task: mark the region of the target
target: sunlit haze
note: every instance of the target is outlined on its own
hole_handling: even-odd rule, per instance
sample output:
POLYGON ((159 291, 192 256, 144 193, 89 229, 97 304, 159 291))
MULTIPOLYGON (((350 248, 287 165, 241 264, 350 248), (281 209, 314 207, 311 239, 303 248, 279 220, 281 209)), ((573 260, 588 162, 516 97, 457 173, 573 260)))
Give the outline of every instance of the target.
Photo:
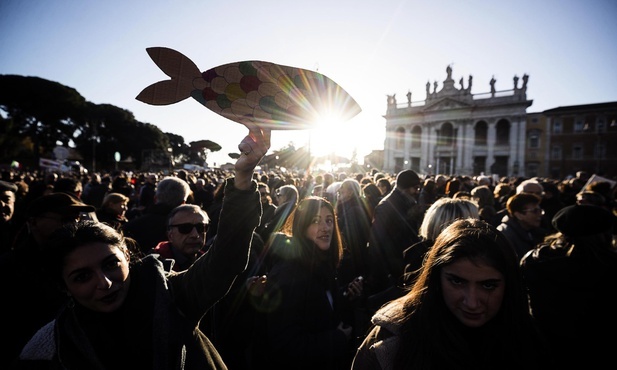
POLYGON ((384 148, 387 95, 395 94, 399 103, 405 103, 407 91, 411 91, 413 102, 426 99, 426 82, 438 81, 440 90, 449 64, 455 81, 473 75, 472 95, 490 91, 489 81, 494 76, 497 90, 511 89, 514 76, 529 75, 527 98, 534 101, 527 113, 563 106, 617 101, 617 19, 617 0, 526 0, 509 2, 472 0, 422 1, 273 0, 251 1, 78 1, 56 0, 43 1, 1 0, 0 5, 0 73, 40 77, 74 88, 87 100, 96 104, 110 104, 131 111, 138 121, 154 124, 163 131, 183 136, 186 142, 206 139, 221 144, 222 150, 209 154, 208 163, 212 166, 235 161, 227 155, 238 151, 237 145, 248 131, 244 126, 220 116, 190 98, 172 105, 152 106, 135 99, 142 89, 167 77, 148 56, 146 48, 160 46, 175 49, 190 58, 201 71, 227 63, 249 60, 261 60, 320 72, 341 85, 360 105, 362 112, 346 122, 330 121, 310 131, 273 131, 271 150, 278 150, 292 142, 296 147, 308 146, 313 155, 333 153, 350 159, 355 149, 359 160, 372 151, 384 148))

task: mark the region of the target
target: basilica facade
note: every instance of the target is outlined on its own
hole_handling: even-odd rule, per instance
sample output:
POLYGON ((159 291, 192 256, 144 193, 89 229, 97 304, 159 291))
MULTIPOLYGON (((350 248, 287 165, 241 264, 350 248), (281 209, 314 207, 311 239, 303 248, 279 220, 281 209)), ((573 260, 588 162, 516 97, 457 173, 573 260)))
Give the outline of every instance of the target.
POLYGON ((421 174, 478 175, 482 173, 500 176, 525 176, 525 153, 527 108, 532 105, 532 100, 528 100, 526 94, 528 75, 523 75, 521 81, 514 75, 512 89, 506 90, 496 90, 494 77, 490 83, 490 91, 472 95, 471 90, 473 82, 471 75, 466 82, 462 77, 457 84, 452 77, 452 69, 449 65, 446 69, 446 77, 440 89, 436 81, 432 86, 428 81, 426 87, 426 100, 418 102, 411 99, 411 92, 407 93, 407 101, 402 104, 397 103, 395 95, 388 96, 386 118, 386 137, 384 145, 383 170, 392 173, 397 173, 403 169, 411 169, 421 174))

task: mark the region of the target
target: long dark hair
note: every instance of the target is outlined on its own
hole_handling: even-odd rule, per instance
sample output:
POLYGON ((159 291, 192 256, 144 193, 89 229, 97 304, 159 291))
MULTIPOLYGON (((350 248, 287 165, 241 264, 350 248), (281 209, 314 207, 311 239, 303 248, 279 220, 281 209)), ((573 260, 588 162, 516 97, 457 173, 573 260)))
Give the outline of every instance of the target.
MULTIPOLYGON (((455 221, 440 234, 428 254, 422 270, 415 283, 407 294, 397 300, 403 309, 394 312, 395 320, 401 324, 401 345, 395 360, 395 369, 429 369, 442 368, 453 369, 484 368, 488 366, 494 368, 503 368, 500 364, 508 366, 521 363, 523 358, 530 355, 527 348, 535 344, 528 338, 536 334, 531 318, 516 255, 508 240, 497 229, 485 222, 469 218, 455 221), (451 313, 443 300, 440 274, 443 267, 461 259, 468 259, 474 263, 487 264, 500 272, 504 276, 505 291, 499 314, 481 328, 474 329, 465 327, 451 313)), ((524 367, 513 368, 524 368, 533 364, 524 363, 524 367)))
POLYGON ((303 261, 311 261, 316 262, 315 256, 318 254, 318 250, 312 241, 306 238, 305 233, 308 228, 312 223, 315 216, 319 214, 320 209, 323 207, 327 208, 334 216, 334 222, 330 249, 326 252, 329 270, 335 271, 341 260, 343 253, 343 249, 341 237, 336 218, 336 213, 332 204, 327 199, 316 196, 308 196, 301 200, 294 211, 287 220, 283 228, 283 232, 292 238, 296 245, 298 256, 303 261))
POLYGON ((86 244, 98 242, 116 246, 125 253, 128 261, 133 263, 137 262, 138 257, 131 252, 131 244, 135 241, 130 238, 126 238, 119 232, 108 225, 100 222, 90 220, 86 220, 75 223, 70 223, 55 231, 45 245, 42 252, 45 262, 45 271, 50 281, 60 287, 65 286, 62 277, 62 273, 65 257, 78 247, 86 244))

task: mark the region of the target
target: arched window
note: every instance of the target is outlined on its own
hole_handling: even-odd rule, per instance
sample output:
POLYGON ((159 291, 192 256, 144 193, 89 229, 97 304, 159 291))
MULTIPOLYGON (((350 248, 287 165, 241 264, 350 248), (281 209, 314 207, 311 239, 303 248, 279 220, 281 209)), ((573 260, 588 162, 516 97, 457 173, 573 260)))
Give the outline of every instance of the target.
POLYGON ((399 150, 403 149, 404 148, 405 130, 404 128, 400 127, 396 129, 396 149, 399 150))
POLYGON ((417 149, 421 148, 421 138, 422 130, 420 126, 414 126, 411 132, 411 148, 415 148, 417 149))
POLYGON ((446 146, 452 146, 454 142, 455 138, 454 137, 454 129, 452 124, 450 123, 446 123, 441 126, 441 131, 440 144, 446 146))
POLYGON ((503 119, 499 121, 498 122, 496 126, 496 145, 509 145, 510 131, 510 125, 509 121, 503 119))
POLYGON ((484 121, 480 121, 476 123, 475 128, 475 136, 474 145, 483 146, 487 146, 488 126, 487 122, 484 121))

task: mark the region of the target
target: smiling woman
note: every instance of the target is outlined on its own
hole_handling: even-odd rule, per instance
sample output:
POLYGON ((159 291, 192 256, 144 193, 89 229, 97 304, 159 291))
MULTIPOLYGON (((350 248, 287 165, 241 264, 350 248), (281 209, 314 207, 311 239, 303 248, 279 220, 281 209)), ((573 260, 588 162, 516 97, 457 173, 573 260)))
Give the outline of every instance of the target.
POLYGON ((268 253, 266 263, 270 266, 266 286, 264 310, 267 314, 258 326, 258 341, 254 341, 253 364, 255 368, 266 368, 274 370, 291 368, 301 370, 316 369, 325 370, 348 369, 354 349, 351 345, 352 328, 343 321, 342 311, 345 300, 352 298, 343 296, 336 278, 336 270, 344 253, 334 206, 322 197, 308 196, 300 202, 285 224, 281 232, 273 234, 266 246, 268 253))

